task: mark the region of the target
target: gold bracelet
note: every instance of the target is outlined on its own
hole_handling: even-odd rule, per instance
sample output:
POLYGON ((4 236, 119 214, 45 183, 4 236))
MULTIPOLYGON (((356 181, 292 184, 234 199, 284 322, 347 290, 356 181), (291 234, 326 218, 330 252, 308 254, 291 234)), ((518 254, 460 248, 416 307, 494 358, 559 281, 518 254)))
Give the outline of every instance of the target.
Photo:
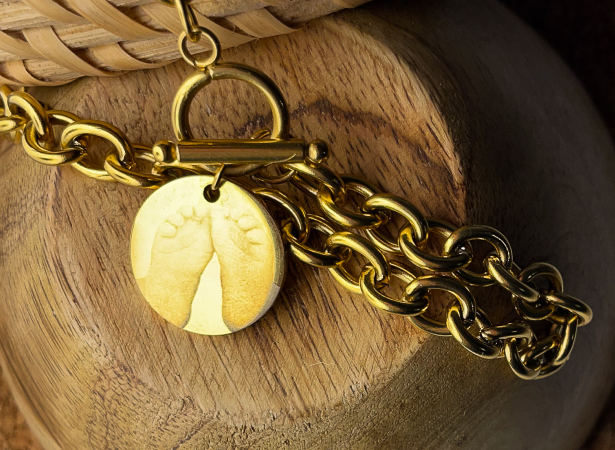
POLYGON ((510 242, 498 231, 485 225, 456 228, 447 222, 425 217, 409 200, 383 192, 368 182, 352 176, 337 174, 325 165, 330 152, 326 143, 317 139, 310 143, 290 136, 288 105, 278 87, 269 77, 254 68, 235 63, 218 62, 221 46, 213 32, 198 25, 191 6, 182 0, 160 0, 177 8, 184 30, 179 38, 179 49, 184 60, 197 69, 179 88, 172 107, 172 121, 176 142, 162 141, 150 146, 131 143, 122 131, 105 122, 82 119, 67 111, 49 110, 27 93, 0 86, 3 108, 0 131, 18 137, 28 155, 40 163, 55 166, 68 164, 89 177, 157 190, 143 203, 133 224, 131 251, 133 274, 145 299, 164 319, 190 332, 213 335, 235 332, 255 323, 269 309, 282 286, 285 269, 285 247, 298 260, 315 267, 327 268, 335 279, 350 292, 363 295, 371 305, 383 311, 408 317, 416 326, 434 335, 451 336, 470 352, 486 359, 505 358, 516 375, 527 380, 547 377, 562 368, 573 348, 577 327, 591 322, 593 312, 586 304, 564 293, 560 272, 548 263, 535 263, 522 270, 514 264, 510 242), (245 80, 265 95, 273 113, 273 127, 257 132, 251 139, 203 140, 193 138, 188 119, 191 103, 198 91, 217 79, 245 80), (500 285, 510 293, 519 320, 495 326, 478 306, 468 287, 500 285), (308 214, 303 206, 273 186, 291 183, 317 201, 321 215, 308 214), (452 294, 443 322, 425 315, 435 289, 452 294), (113 145, 101 168, 86 159, 94 135, 113 145), (467 268, 473 260, 472 240, 488 242, 495 250, 481 259, 485 269, 481 274, 467 268), (207 59, 199 59, 188 52, 187 41, 197 42, 205 37, 214 48, 207 59), (383 230, 395 213, 405 220, 394 239, 383 230), (384 292, 394 277, 405 285, 402 298, 394 298, 384 292), (445 239, 440 255, 425 251, 433 235, 445 239), (348 269, 351 259, 358 254, 367 260, 357 277, 348 269), (273 205, 284 218, 276 222, 264 204, 273 205), (65 126, 57 147, 52 129, 55 125, 65 126), (352 195, 361 199, 359 206, 353 208, 347 199, 352 195), (321 245, 308 244, 321 234, 321 245), (272 176, 270 165, 283 172, 272 176))

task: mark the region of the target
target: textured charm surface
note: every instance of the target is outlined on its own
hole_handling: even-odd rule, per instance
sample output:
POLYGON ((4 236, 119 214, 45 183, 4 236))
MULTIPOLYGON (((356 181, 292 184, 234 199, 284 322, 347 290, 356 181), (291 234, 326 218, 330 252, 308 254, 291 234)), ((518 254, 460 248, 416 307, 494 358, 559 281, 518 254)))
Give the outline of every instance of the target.
POLYGON ((203 189, 214 181, 212 176, 189 176, 170 182, 152 194, 139 210, 134 223, 131 241, 131 249, 133 273, 144 296, 153 309, 168 321, 186 330, 200 334, 217 335, 237 331, 255 322, 269 309, 280 289, 284 273, 284 258, 282 242, 277 228, 263 205, 244 189, 228 181, 220 186, 220 197, 214 204, 204 200, 203 189))

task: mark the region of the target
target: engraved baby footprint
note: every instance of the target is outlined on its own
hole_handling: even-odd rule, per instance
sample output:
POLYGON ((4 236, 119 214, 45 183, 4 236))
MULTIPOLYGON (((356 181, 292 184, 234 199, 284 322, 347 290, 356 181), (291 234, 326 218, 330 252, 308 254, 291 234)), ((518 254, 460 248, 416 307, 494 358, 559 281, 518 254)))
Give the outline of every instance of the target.
POLYGON ((185 326, 189 319, 193 300, 199 285, 201 275, 213 256, 213 248, 211 238, 211 224, 206 205, 200 204, 196 206, 185 206, 169 217, 158 228, 153 244, 151 256, 151 262, 145 282, 146 296, 156 310, 166 319, 176 325, 181 327, 185 326))
POLYGON ((274 278, 274 246, 273 241, 260 221, 246 208, 233 207, 222 201, 220 205, 212 210, 212 237, 215 250, 220 262, 220 267, 222 294, 222 316, 227 327, 232 331, 244 328, 259 318, 269 299, 269 295, 274 278))

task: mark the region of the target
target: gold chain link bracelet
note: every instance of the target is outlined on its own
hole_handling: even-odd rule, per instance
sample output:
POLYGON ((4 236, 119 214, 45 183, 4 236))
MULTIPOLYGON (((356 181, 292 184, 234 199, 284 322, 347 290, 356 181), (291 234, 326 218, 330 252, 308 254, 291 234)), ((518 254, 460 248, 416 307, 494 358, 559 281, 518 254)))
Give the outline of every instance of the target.
POLYGON ((190 332, 205 334, 228 334, 251 325, 269 309, 282 286, 285 267, 285 247, 298 260, 315 267, 326 268, 341 285, 353 293, 363 295, 371 305, 383 311, 408 317, 416 326, 433 335, 451 336, 470 352, 486 359, 505 358, 516 375, 528 380, 546 377, 561 369, 573 349, 577 328, 591 322, 592 310, 584 303, 564 293, 560 272, 548 263, 535 263, 521 270, 514 262, 510 242, 498 231, 488 226, 455 227, 443 221, 425 217, 409 200, 383 192, 360 178, 335 173, 324 164, 330 155, 327 144, 319 139, 309 143, 290 136, 288 105, 278 87, 269 77, 254 68, 235 63, 219 62, 220 44, 213 32, 198 25, 191 5, 181 0, 160 0, 177 8, 184 29, 179 38, 179 49, 184 60, 198 70, 184 81, 175 97, 171 113, 176 141, 162 141, 150 146, 130 143, 123 132, 108 123, 80 118, 70 112, 48 109, 27 93, 0 86, 3 111, 0 120, 0 132, 17 134, 27 154, 39 163, 56 166, 69 165, 91 178, 156 190, 142 205, 135 220, 131 240, 132 270, 145 300, 166 320, 190 332), (243 80, 264 93, 273 113, 273 125, 244 140, 200 140, 193 137, 188 120, 191 102, 199 90, 218 79, 243 80), (495 325, 477 305, 469 286, 485 287, 497 284, 509 292, 519 320, 495 325), (300 204, 274 186, 291 183, 317 201, 321 215, 309 214, 300 204), (434 290, 452 294, 443 322, 425 315, 434 290), (86 158, 95 136, 113 144, 100 168, 86 158), (214 51, 204 60, 190 54, 187 43, 208 39, 214 51), (494 250, 476 262, 470 241, 486 241, 494 250), (405 221, 394 240, 383 229, 396 213, 405 221), (384 292, 394 277, 405 285, 402 298, 393 298, 384 292), (435 235, 445 240, 440 253, 427 252, 428 241, 435 235), (357 277, 348 267, 357 254, 367 260, 357 277), (280 210, 284 220, 275 222, 264 203, 280 210), (52 126, 64 126, 57 145, 52 126), (484 265, 482 274, 469 269, 470 263, 484 265), (348 199, 351 194, 362 199, 354 208, 348 199), (265 171, 272 165, 282 171, 275 175, 265 171), (322 235, 320 245, 309 244, 317 234, 322 235))

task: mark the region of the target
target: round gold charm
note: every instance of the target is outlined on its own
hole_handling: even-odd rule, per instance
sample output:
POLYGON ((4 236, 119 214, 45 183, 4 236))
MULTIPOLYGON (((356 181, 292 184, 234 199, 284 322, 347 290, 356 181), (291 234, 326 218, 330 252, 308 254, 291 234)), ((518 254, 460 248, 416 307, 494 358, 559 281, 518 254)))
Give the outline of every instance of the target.
POLYGON ((212 184, 213 176, 188 176, 170 182, 152 194, 141 207, 134 222, 131 240, 131 250, 133 273, 146 300, 166 320, 190 332, 211 335, 227 334, 244 328, 255 322, 270 308, 280 289, 284 273, 284 252, 279 232, 265 207, 248 192, 227 180, 219 187, 220 198, 211 204, 203 196, 204 188, 212 184))

